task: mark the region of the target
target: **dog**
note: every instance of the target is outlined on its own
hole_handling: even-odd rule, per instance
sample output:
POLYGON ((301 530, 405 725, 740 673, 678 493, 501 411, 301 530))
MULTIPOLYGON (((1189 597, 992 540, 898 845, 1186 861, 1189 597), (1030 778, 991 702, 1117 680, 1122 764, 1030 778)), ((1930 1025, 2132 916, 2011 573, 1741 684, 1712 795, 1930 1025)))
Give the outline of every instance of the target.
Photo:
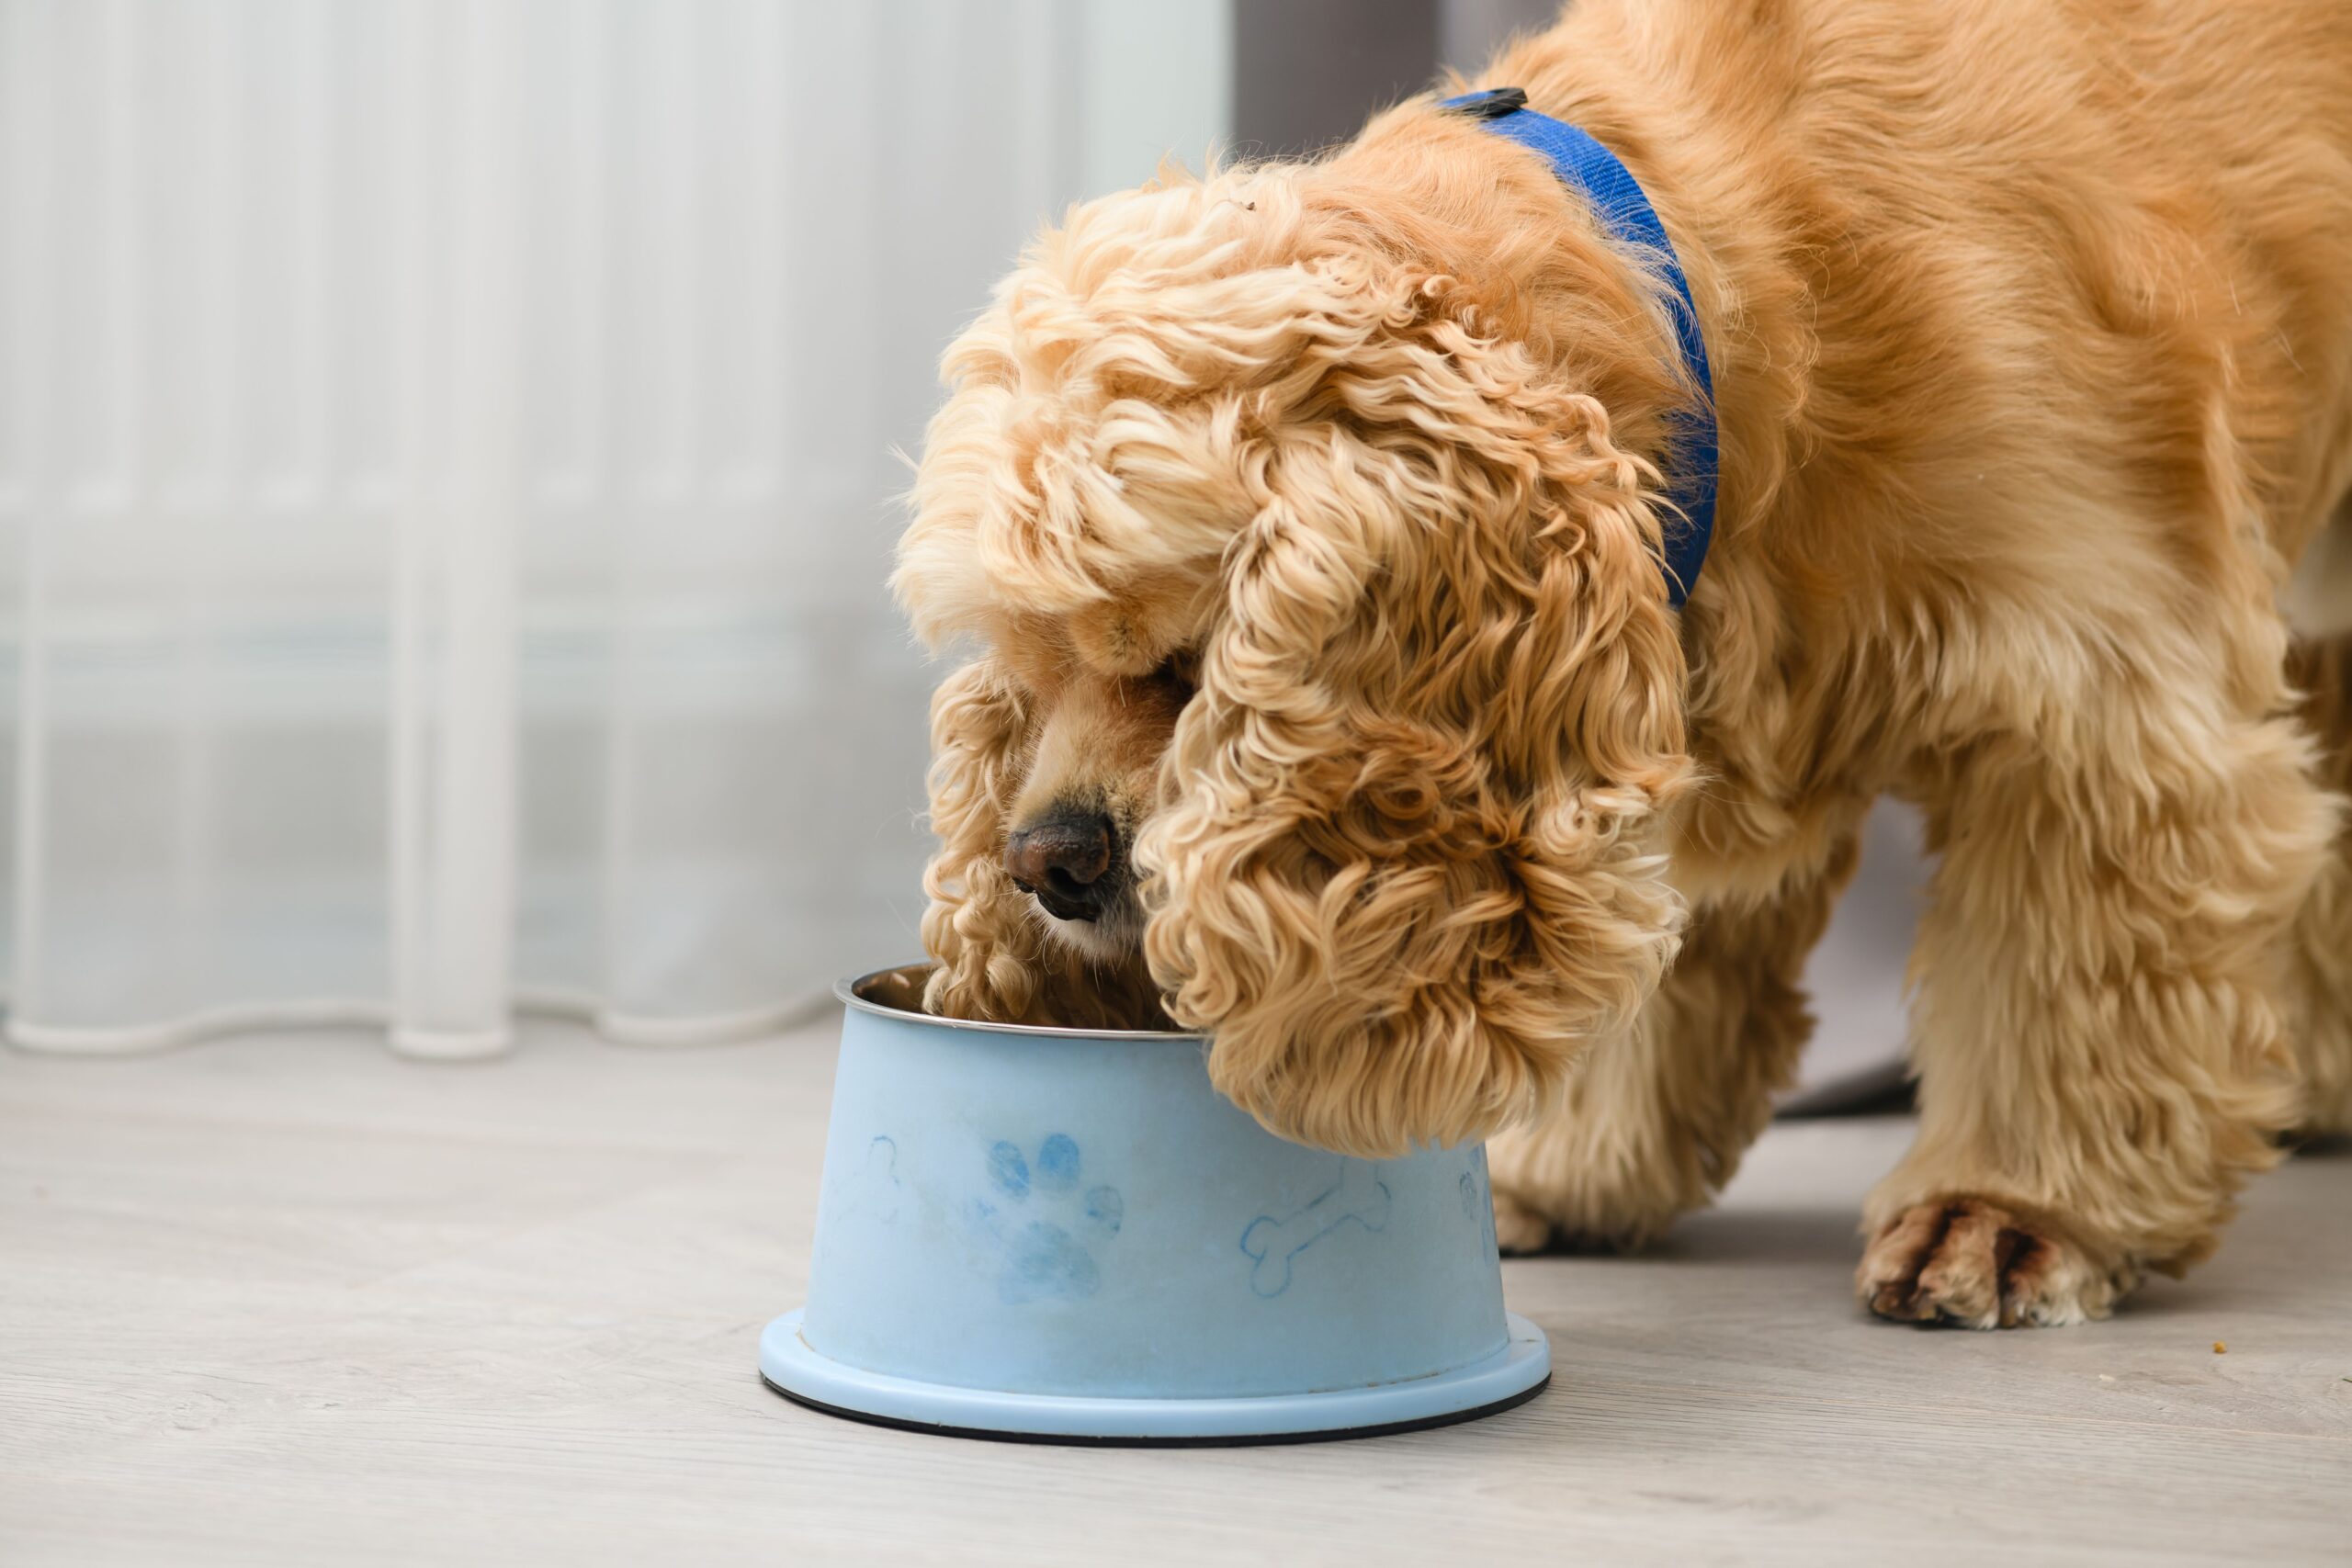
POLYGON ((2352 17, 2342 0, 2091 0, 1921 6, 1893 0, 1585 0, 1481 75, 1622 159, 1662 223, 1672 256, 1632 243, 1547 158, 1464 109, 1415 97, 1316 160, 1233 165, 1078 205, 1045 231, 944 361, 948 397, 926 434, 893 582, 921 637, 974 650, 934 699, 927 1008, 961 1017, 1205 1031, 1215 1085, 1273 1132, 1362 1157, 1490 1136, 1498 1233, 1507 1247, 1640 1245, 1721 1187, 1766 1122, 1810 1028, 1799 977, 1880 795, 1917 804, 1938 861, 1910 973, 1917 1142, 1866 1201, 1859 1296, 1882 1317, 1990 1328, 2101 1318, 2149 1269, 2176 1273, 2209 1254, 2241 1188, 2293 1129, 2352 1128, 2352 637, 2299 637, 2279 608, 2290 570, 2352 525, 2352 17), (1668 570, 1693 520, 1679 491, 1695 419, 1719 441, 1713 545, 1693 581, 1668 570), (1687 280, 1708 378, 1679 348, 1675 275, 1687 280))

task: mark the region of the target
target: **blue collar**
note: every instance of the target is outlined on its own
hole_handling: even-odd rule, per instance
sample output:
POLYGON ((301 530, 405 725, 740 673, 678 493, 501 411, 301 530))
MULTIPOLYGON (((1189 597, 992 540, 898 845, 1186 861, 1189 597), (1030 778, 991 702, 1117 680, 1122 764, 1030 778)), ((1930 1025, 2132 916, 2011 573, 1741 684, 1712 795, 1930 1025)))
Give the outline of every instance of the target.
POLYGON ((1585 194, 1617 239, 1654 254, 1662 277, 1671 289, 1669 307, 1685 367, 1702 400, 1678 420, 1679 436, 1669 469, 1668 495, 1681 515, 1663 518, 1663 565, 1670 603, 1679 608, 1699 577, 1711 543, 1719 476, 1718 430, 1713 410, 1712 373, 1688 280, 1656 211, 1625 165, 1586 131, 1526 108, 1523 91, 1503 87, 1443 100, 1438 107, 1471 114, 1488 129, 1536 151, 1549 160, 1560 180, 1585 194))

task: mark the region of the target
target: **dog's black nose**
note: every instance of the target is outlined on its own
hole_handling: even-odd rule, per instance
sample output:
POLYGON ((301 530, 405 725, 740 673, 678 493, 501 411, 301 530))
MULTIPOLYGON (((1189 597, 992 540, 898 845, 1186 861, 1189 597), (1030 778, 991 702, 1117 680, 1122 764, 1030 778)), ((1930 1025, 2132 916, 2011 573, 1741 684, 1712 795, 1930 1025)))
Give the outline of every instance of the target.
POLYGON ((1110 818, 1100 813, 1057 812, 1012 832, 1008 842, 1004 862, 1014 881, 1058 919, 1094 920, 1107 903, 1111 890, 1108 874, 1114 862, 1114 829, 1110 818))

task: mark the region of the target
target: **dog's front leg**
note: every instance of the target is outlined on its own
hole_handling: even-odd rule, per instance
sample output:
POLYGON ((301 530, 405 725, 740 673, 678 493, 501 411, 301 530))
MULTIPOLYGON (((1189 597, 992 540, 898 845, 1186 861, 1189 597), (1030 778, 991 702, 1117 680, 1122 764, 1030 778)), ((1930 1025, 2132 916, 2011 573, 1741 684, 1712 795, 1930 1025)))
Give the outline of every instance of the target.
MULTIPOLYGON (((2288 1004, 2304 1096, 2299 1130, 2312 1134, 2352 1134, 2352 823, 2346 823, 2298 919, 2290 949, 2288 1004)), ((2352 633, 2342 633, 2330 639, 2308 641, 2296 649, 2292 675, 2304 695, 2301 716, 2323 750, 2321 775, 2331 788, 2352 795, 2352 633)))
POLYGON ((2309 775, 2307 748, 2290 723, 2233 705, 2220 681, 2200 691, 2176 669, 2132 671, 2061 708, 2049 734, 1982 739, 1922 782, 1932 841, 1941 856, 1915 957, 1914 1048, 1923 1121, 1917 1145, 1869 1200, 1858 1289, 1871 1310, 1889 1318, 1982 1327, 2071 1323, 2103 1316, 2147 1269, 2176 1273, 2211 1251, 2240 1181, 2273 1161, 2272 1134, 2291 1119, 2293 1101, 2278 993, 2279 938, 2322 860, 2330 833, 2330 802, 2309 775))
POLYGON ((1773 1094, 1787 1084, 1814 1024, 1800 984, 1804 965, 1857 861, 1855 842, 1849 835, 1818 870, 1806 871, 1765 901, 1712 905, 1696 913, 1675 965, 1625 1036, 1598 1043, 1580 1063, 1559 1105, 1535 1125, 1498 1134, 1489 1147, 1498 1235, 1507 1251, 1535 1252, 1555 1240, 1577 1250, 1634 1248, 1656 1238, 1678 1215, 1704 1204, 1730 1178, 1746 1150, 1770 1120, 1773 1094))

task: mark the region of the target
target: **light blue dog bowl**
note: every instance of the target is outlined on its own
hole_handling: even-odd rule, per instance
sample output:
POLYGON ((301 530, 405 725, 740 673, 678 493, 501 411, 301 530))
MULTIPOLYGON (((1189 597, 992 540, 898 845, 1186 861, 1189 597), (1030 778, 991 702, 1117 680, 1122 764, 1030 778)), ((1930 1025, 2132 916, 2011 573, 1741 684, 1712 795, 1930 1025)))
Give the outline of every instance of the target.
POLYGON ((1392 1161, 1352 1159, 1275 1138, 1211 1089, 1198 1036, 974 1024, 913 1011, 922 970, 885 971, 839 987, 846 1010, 806 1305, 770 1323, 760 1340, 762 1377, 794 1401, 861 1420, 937 1431, 1064 1442, 1161 1443, 1261 1442, 1377 1434, 1475 1418, 1531 1399, 1549 1379, 1549 1348, 1540 1329, 1504 1310, 1483 1147, 1430 1149, 1392 1161))

